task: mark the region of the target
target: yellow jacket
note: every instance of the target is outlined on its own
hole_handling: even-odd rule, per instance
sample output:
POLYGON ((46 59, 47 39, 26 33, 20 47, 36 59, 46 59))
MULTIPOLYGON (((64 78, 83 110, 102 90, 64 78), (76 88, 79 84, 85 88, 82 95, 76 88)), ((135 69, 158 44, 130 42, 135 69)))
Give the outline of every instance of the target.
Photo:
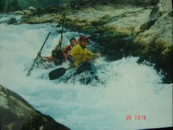
POLYGON ((88 59, 92 59, 94 56, 94 54, 89 50, 87 48, 83 49, 80 45, 77 45, 73 47, 68 54, 69 55, 71 55, 72 56, 74 61, 76 64, 80 64, 82 62, 86 61, 88 59))

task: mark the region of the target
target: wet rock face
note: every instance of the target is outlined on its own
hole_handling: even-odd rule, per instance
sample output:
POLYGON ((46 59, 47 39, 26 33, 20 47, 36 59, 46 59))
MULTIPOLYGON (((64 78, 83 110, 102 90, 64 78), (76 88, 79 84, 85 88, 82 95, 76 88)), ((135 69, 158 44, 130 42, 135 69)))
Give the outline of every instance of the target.
POLYGON ((157 6, 155 6, 152 10, 150 14, 150 21, 154 22, 153 23, 151 27, 143 32, 139 33, 133 40, 133 41, 136 45, 136 47, 133 52, 136 53, 138 52, 137 56, 138 55, 140 55, 141 59, 141 61, 146 60, 152 63, 155 63, 156 65, 156 69, 161 69, 164 71, 165 75, 164 83, 165 82, 169 83, 173 82, 172 71, 172 54, 173 50, 172 33, 172 21, 173 17, 172 12, 172 4, 170 0, 160 0, 160 1, 157 6))
POLYGON ((69 130, 69 128, 65 127, 65 126, 58 123, 50 117, 42 114, 41 113, 37 111, 21 97, 15 93, 7 89, 0 85, 0 130, 30 130, 34 129, 39 130, 69 130))

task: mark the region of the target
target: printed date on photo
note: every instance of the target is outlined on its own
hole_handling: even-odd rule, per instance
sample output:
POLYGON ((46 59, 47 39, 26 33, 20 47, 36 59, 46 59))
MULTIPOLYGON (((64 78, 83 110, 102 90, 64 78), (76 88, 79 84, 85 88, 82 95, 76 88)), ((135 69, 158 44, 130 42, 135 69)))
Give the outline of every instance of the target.
POLYGON ((128 120, 147 120, 147 116, 145 115, 126 115, 125 119, 128 120))

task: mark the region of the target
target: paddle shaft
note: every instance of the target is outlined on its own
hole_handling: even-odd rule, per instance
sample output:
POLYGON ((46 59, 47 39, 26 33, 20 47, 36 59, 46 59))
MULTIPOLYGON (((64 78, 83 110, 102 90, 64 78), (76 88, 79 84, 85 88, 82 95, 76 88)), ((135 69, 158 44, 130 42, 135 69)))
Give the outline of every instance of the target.
MULTIPOLYGON (((30 75, 32 70, 33 70, 35 64, 39 56, 37 54, 37 56, 34 61, 31 67, 28 71, 27 76, 29 76, 30 75)), ((44 42, 39 51, 40 53, 43 48, 51 32, 49 32, 44 42)))
MULTIPOLYGON (((64 27, 65 15, 63 15, 62 25, 61 36, 61 40, 63 37, 63 33, 64 27)), ((61 49, 62 41, 60 44, 60 51, 61 49)))

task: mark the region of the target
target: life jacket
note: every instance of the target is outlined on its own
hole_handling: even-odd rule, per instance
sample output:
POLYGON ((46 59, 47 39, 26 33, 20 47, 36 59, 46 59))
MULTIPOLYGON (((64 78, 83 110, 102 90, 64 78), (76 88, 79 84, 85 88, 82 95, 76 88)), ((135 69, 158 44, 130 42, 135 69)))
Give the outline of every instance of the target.
POLYGON ((62 50, 58 50, 56 51, 52 51, 52 56, 54 59, 55 66, 56 65, 60 65, 64 62, 65 58, 62 50))
POLYGON ((83 49, 81 46, 82 45, 77 45, 75 46, 74 46, 68 54, 69 56, 70 54, 73 58, 75 63, 78 64, 79 64, 87 60, 89 60, 93 58, 94 56, 94 55, 91 51, 86 48, 83 49))
POLYGON ((71 49, 72 48, 71 45, 69 45, 62 50, 56 50, 58 51, 53 50, 52 52, 52 56, 54 59, 55 66, 56 65, 61 65, 65 60, 66 62, 67 56, 67 54, 71 49))
POLYGON ((63 49, 63 54, 64 52, 67 56, 67 54, 71 49, 72 48, 71 45, 68 45, 67 47, 63 49))
POLYGON ((72 49, 71 45, 69 45, 63 49, 63 53, 65 61, 66 61, 68 52, 72 49))

